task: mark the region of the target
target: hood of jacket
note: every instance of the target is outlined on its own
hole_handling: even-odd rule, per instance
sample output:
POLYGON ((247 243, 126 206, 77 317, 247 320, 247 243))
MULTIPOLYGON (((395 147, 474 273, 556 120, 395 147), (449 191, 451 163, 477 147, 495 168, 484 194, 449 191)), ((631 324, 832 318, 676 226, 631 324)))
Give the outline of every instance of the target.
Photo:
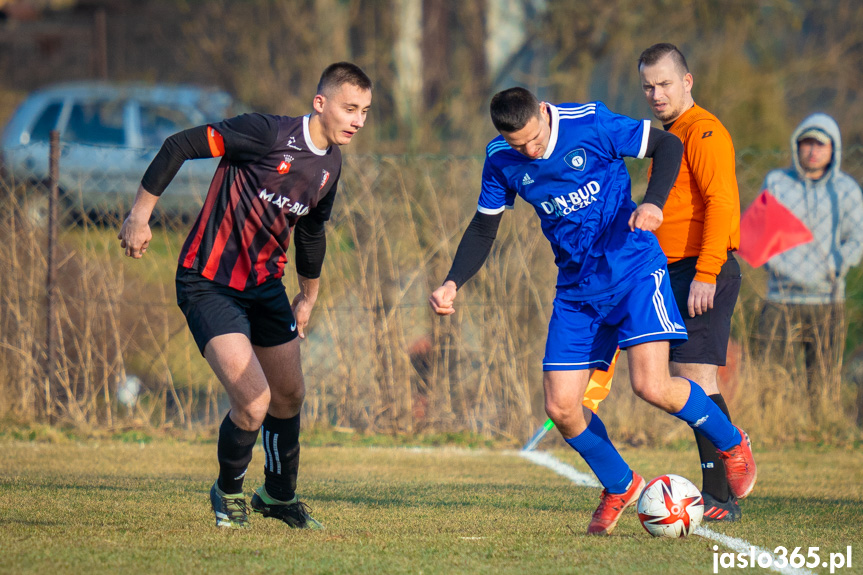
POLYGON ((828 134, 831 138, 833 143, 833 157, 831 163, 828 167, 822 180, 831 179, 839 172, 841 164, 842 149, 840 132, 839 127, 835 120, 827 114, 821 113, 815 113, 804 119, 792 133, 790 142, 791 146, 793 166, 800 178, 804 179, 804 172, 800 164, 798 152, 798 138, 804 131, 813 128, 817 128, 828 134))

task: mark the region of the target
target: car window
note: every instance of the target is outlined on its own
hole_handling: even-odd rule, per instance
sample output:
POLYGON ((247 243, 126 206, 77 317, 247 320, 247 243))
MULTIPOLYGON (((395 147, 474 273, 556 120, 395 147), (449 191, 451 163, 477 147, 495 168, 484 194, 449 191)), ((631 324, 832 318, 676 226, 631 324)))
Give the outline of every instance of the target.
POLYGON ((153 147, 161 146, 166 138, 180 131, 194 126, 193 121, 188 116, 185 111, 170 107, 150 104, 140 104, 142 142, 144 146, 153 147))
POLYGON ((101 102, 76 103, 71 110, 69 120, 62 137, 64 141, 98 145, 125 145, 124 120, 125 101, 101 101, 101 102))
POLYGON ((48 105, 35 123, 30 133, 30 142, 45 142, 50 140, 50 132, 56 128, 57 121, 62 108, 62 102, 53 102, 48 105))

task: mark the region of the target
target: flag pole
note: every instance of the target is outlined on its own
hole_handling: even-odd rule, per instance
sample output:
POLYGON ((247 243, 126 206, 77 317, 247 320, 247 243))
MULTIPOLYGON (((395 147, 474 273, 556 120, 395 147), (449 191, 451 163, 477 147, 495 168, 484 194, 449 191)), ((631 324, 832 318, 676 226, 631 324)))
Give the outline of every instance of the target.
MULTIPOLYGON (((596 413, 599 403, 606 398, 609 392, 615 368, 616 362, 621 351, 618 349, 612 359, 606 371, 595 370, 592 374, 583 403, 584 406, 596 413)), ((533 451, 539 443, 544 437, 554 426, 553 421, 549 418, 534 434, 528 442, 523 446, 522 451, 533 451)))
POLYGON ((554 426, 553 421, 549 418, 535 433, 522 449, 522 451, 533 451, 535 448, 543 438, 554 426))

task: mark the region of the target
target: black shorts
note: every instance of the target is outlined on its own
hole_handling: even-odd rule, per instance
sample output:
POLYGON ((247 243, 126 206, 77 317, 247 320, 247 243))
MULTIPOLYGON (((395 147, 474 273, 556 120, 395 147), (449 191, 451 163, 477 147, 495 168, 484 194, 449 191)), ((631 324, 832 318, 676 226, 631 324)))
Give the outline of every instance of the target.
POLYGON ((697 257, 686 258, 668 265, 669 276, 677 305, 683 318, 688 334, 688 341, 670 350, 670 360, 679 363, 694 363, 721 366, 726 365, 726 357, 732 317, 740 289, 742 278, 740 267, 732 252, 728 252, 726 261, 717 277, 713 309, 693 318, 689 316, 687 305, 690 286, 695 276, 697 257))
POLYGON ((281 278, 267 280, 261 285, 241 291, 205 278, 199 272, 179 266, 176 277, 177 302, 185 316, 189 327, 202 355, 207 343, 216 336, 232 333, 240 333, 248 337, 253 345, 270 347, 287 343, 298 336, 295 319, 281 278))

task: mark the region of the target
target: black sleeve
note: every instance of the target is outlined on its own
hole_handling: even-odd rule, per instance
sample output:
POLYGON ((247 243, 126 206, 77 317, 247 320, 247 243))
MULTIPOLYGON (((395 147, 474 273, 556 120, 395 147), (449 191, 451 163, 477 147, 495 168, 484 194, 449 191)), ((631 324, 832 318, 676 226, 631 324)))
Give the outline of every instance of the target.
POLYGON ((141 183, 145 190, 156 196, 161 195, 186 160, 200 158, 211 158, 212 154, 207 139, 207 126, 200 126, 179 132, 167 138, 156 156, 150 164, 143 177, 141 183))
POLYGON ((268 153, 272 148, 278 135, 278 123, 275 116, 254 113, 241 115, 210 125, 221 135, 224 142, 225 156, 229 160, 240 163, 248 163, 259 159, 268 153))
POLYGON ((648 139, 647 148, 645 156, 653 158, 653 163, 651 175, 644 198, 642 202, 653 204, 662 209, 678 176, 683 154, 683 144, 677 136, 655 128, 651 128, 648 139))
POLYGON ((295 260, 297 273, 302 276, 311 279, 320 277, 326 250, 325 222, 329 220, 336 193, 338 181, 336 181, 332 188, 322 200, 306 215, 299 218, 294 230, 295 260))
POLYGON ((477 212, 466 229, 458 247, 452 266, 444 282, 453 280, 458 289, 481 268, 488 256, 497 233, 503 213, 490 215, 477 212))
MULTIPOLYGON (((186 160, 193 159, 214 157, 207 136, 207 126, 201 126, 182 131, 167 138, 159 152, 151 163, 142 179, 142 186, 149 192, 157 196, 162 194, 186 160)), ((243 163, 256 160, 264 156, 272 147, 278 135, 278 125, 275 117, 258 114, 245 114, 210 125, 221 135, 224 143, 225 157, 233 161, 243 163)))

